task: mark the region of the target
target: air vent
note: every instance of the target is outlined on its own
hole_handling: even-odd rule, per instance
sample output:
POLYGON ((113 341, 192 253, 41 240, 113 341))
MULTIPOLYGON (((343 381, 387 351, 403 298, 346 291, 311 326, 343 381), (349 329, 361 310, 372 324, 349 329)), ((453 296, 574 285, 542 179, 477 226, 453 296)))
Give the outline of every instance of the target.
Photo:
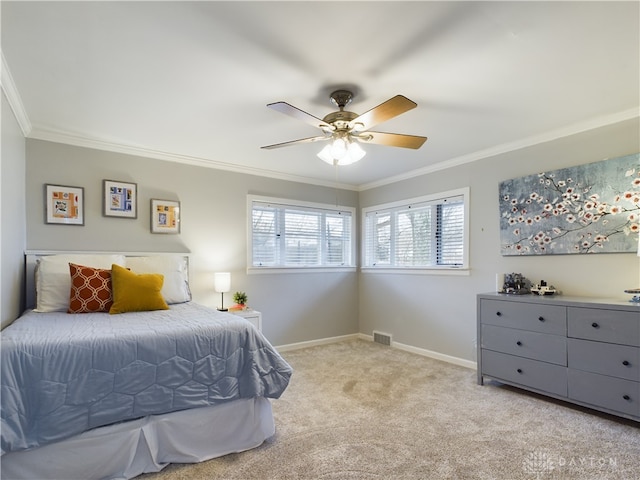
POLYGON ((391 345, 392 337, 391 335, 386 333, 375 331, 373 333, 373 339, 375 343, 378 343, 384 345, 389 346, 391 345))

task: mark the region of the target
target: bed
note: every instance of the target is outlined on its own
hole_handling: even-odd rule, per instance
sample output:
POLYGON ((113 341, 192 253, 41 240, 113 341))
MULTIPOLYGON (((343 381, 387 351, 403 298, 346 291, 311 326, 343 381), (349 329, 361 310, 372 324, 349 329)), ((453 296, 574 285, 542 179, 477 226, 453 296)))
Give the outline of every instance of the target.
POLYGON ((159 471, 170 463, 193 463, 258 446, 275 432, 270 400, 281 397, 289 382, 293 370, 259 331, 246 319, 193 303, 187 286, 188 259, 180 255, 127 256, 115 254, 29 255, 27 259, 27 284, 34 282, 37 293, 32 308, 2 332, 1 362, 2 436, 1 478, 76 479, 131 478, 146 472, 159 471), (151 304, 147 303, 147 287, 155 292, 151 304))

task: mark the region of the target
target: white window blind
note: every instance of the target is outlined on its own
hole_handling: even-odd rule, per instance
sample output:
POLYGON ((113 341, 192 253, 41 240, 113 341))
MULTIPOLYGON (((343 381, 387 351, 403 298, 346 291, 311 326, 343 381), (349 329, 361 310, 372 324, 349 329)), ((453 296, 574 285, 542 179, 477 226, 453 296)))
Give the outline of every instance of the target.
POLYGON ((322 267, 353 267, 353 209, 343 209, 317 205, 306 204, 298 205, 285 203, 281 200, 251 199, 250 253, 251 252, 250 266, 256 267, 291 268, 322 267))
POLYGON ((459 268, 466 264, 466 250, 465 192, 453 195, 442 194, 442 196, 424 197, 394 204, 368 208, 363 211, 364 223, 364 267, 416 268, 445 267, 459 268))

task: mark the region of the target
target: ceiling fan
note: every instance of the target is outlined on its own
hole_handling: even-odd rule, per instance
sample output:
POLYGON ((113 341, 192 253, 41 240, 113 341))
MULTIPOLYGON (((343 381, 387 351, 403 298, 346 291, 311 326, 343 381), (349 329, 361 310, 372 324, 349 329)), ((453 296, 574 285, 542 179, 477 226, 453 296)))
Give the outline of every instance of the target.
POLYGON ((370 128, 417 107, 416 103, 401 95, 397 95, 361 115, 343 109, 353 100, 354 95, 350 90, 339 89, 330 94, 330 101, 340 109, 328 114, 322 120, 285 102, 277 102, 266 105, 267 107, 298 119, 322 130, 322 135, 260 147, 264 149, 274 149, 294 145, 322 141, 331 141, 317 156, 331 165, 346 165, 360 160, 366 153, 358 143, 369 143, 414 149, 420 148, 428 137, 371 131, 370 128))

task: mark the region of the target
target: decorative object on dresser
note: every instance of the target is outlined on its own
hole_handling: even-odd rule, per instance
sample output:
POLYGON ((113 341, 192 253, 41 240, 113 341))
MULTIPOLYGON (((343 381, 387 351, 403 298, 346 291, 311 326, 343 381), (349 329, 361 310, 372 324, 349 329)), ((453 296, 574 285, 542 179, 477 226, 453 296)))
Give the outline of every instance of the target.
POLYGON ((103 215, 107 216, 137 219, 137 184, 110 180, 103 180, 103 215))
POLYGON ((504 275, 504 284, 502 289, 500 293, 503 293, 519 295, 528 294, 530 293, 531 283, 526 277, 519 273, 512 273, 504 275))
POLYGON ((77 225, 84 226, 84 187, 78 187, 64 186, 45 184, 45 223, 50 224, 77 225))
POLYGON ((224 307, 224 294, 230 291, 230 272, 219 272, 215 273, 214 280, 214 287, 216 292, 221 293, 221 306, 217 309, 220 311, 228 311, 228 309, 224 307))
POLYGON ((534 285, 531 289, 531 293, 536 294, 541 296, 548 295, 552 295, 556 293, 555 287, 547 284, 546 280, 541 280, 539 284, 534 285))
POLYGON ((180 233, 181 223, 180 202, 175 201, 152 199, 151 202, 151 233, 172 234, 180 233))
POLYGON ((624 301, 607 301, 578 297, 535 296, 519 297, 504 296, 497 294, 480 294, 477 298, 478 328, 478 383, 482 385, 486 376, 500 382, 640 422, 640 307, 624 301))
POLYGON ((626 292, 625 293, 631 294, 634 296, 628 301, 635 303, 640 303, 640 289, 628 289, 624 291, 626 292))

